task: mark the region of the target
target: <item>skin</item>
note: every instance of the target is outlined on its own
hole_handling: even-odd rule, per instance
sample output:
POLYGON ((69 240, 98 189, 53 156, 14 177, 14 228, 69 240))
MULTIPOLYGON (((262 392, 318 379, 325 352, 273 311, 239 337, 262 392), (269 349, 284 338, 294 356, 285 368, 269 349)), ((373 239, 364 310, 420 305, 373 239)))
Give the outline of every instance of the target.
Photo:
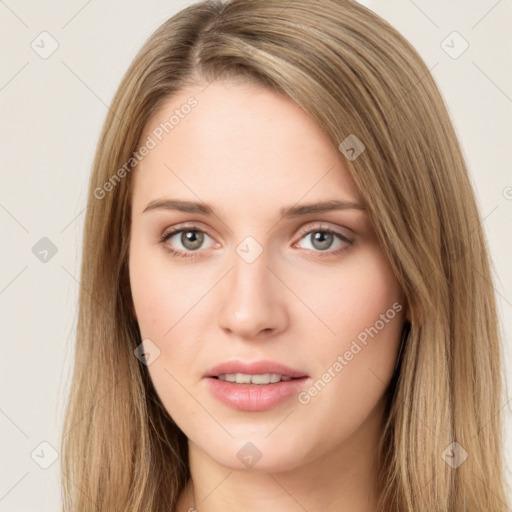
POLYGON ((147 368, 162 403, 189 440, 191 478, 175 510, 213 512, 229 510, 302 512, 308 510, 365 512, 376 510, 376 493, 380 486, 376 466, 377 444, 383 421, 383 395, 392 375, 406 312, 403 293, 382 251, 366 210, 346 209, 279 220, 280 207, 339 199, 363 204, 357 189, 344 164, 344 158, 317 124, 289 99, 256 84, 222 81, 183 90, 168 100, 146 127, 143 140, 193 95, 199 103, 142 161, 134 172, 129 267, 135 314, 144 340, 148 339, 161 350, 159 355, 147 368), (279 361, 310 376, 303 389, 308 389, 349 349, 356 337, 396 303, 402 308, 306 405, 293 396, 271 409, 259 412, 238 411, 220 402, 209 392, 203 375, 211 367, 229 359, 279 361), (161 209, 142 212, 151 201, 166 198, 204 202, 214 207, 215 216, 161 209), (163 232, 186 223, 205 234, 199 249, 176 235, 162 244, 158 241, 163 232), (237 254, 236 247, 249 235, 256 240, 263 252, 250 264, 237 254), (247 468, 236 455, 247 442, 252 442, 263 456, 254 466, 247 468), (312 238, 327 227, 353 240, 351 244, 335 237, 323 246, 312 238), (172 256, 166 246, 198 255, 194 259, 172 256))

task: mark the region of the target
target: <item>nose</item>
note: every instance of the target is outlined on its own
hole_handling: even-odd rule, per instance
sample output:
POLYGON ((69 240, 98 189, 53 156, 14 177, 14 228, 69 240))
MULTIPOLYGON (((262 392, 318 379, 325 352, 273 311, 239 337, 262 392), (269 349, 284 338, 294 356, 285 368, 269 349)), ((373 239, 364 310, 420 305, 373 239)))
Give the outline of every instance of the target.
POLYGON ((220 299, 219 325, 226 333, 246 339, 262 339, 276 334, 285 330, 288 322, 288 312, 285 304, 286 296, 286 290, 276 275, 275 269, 269 270, 265 251, 254 261, 250 264, 236 253, 233 259, 233 268, 226 277, 222 286, 220 299))

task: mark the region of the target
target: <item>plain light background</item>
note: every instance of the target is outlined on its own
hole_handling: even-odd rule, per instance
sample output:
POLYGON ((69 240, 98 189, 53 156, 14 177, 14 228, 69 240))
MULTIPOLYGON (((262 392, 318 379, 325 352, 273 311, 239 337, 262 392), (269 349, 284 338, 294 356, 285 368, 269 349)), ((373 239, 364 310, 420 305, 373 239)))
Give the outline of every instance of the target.
MULTIPOLYGON (((11 0, 0 1, 0 113, 1 182, 0 193, 0 231, 2 242, 0 273, 0 306, 3 334, 0 373, 0 512, 60 511, 60 444, 62 423, 73 363, 82 232, 88 181, 97 140, 112 97, 129 63, 152 32, 180 9, 193 3, 189 0, 115 1, 52 1, 41 3, 11 0), (57 252, 43 262, 37 257, 37 244, 44 236, 51 240, 57 252), (51 43, 59 46, 47 59, 40 52, 51 50, 51 43)), ((512 244, 512 175, 510 163, 512 95, 511 44, 512 0, 445 1, 409 0, 367 0, 362 2, 390 22, 417 48, 437 81, 448 106, 466 156, 495 267, 495 287, 505 343, 510 399, 511 394, 512 244)), ((512 435, 511 406, 504 401, 503 406, 507 414, 505 450, 508 462, 508 478, 511 483, 512 435)))

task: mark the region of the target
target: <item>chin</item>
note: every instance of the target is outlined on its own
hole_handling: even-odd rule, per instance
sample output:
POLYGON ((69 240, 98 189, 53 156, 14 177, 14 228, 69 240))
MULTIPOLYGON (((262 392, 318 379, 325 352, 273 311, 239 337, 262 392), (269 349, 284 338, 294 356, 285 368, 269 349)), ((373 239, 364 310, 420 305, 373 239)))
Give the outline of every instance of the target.
POLYGON ((223 442, 214 450, 202 448, 210 458, 219 464, 231 470, 238 471, 258 473, 265 472, 279 472, 292 470, 303 464, 306 460, 307 452, 297 450, 298 444, 295 442, 290 442, 286 445, 276 443, 271 440, 265 438, 268 432, 260 437, 254 436, 244 436, 244 440, 239 439, 233 439, 227 443, 223 442))

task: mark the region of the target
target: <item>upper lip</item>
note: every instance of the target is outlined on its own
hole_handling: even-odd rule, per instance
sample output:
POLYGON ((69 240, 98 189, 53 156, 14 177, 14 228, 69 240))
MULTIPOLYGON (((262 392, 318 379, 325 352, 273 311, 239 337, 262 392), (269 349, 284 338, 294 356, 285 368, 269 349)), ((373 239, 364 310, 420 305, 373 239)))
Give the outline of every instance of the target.
POLYGON ((222 374, 234 374, 239 373, 252 375, 261 374, 276 374, 293 378, 308 377, 305 373, 291 368, 278 362, 261 360, 263 361, 245 362, 237 360, 233 360, 224 362, 215 366, 206 372, 204 377, 216 377, 222 374))

